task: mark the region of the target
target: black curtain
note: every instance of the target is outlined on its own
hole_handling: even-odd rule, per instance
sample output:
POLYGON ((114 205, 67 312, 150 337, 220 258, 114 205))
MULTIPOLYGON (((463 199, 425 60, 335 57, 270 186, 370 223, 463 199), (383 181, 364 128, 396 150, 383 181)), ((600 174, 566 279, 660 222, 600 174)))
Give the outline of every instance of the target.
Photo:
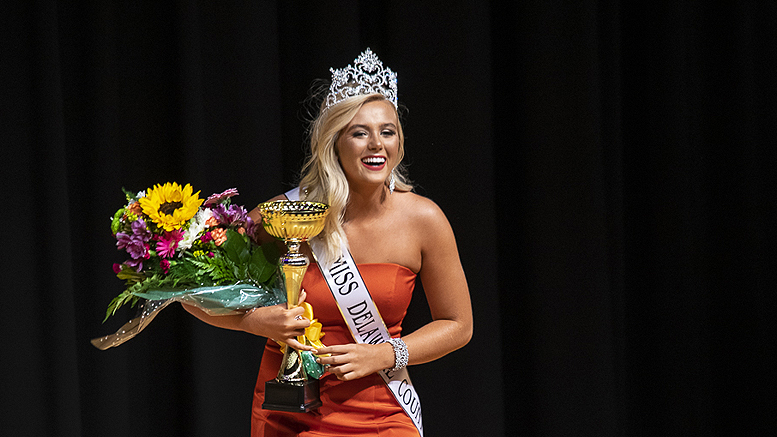
MULTIPOLYGON (((110 268, 122 259, 109 232, 110 217, 124 200, 121 187, 137 191, 168 180, 192 184, 205 195, 236 186, 241 194, 235 200, 250 207, 293 186, 304 153, 305 101, 314 79, 329 79, 329 67, 343 67, 369 46, 398 74, 409 170, 418 192, 440 204, 455 230, 473 301, 476 332, 470 345, 436 362, 410 368, 423 402, 426 436, 526 435, 549 436, 762 435, 776 426, 767 402, 774 384, 774 344, 766 332, 774 317, 775 187, 771 167, 775 164, 777 8, 773 2, 551 2, 356 2, 211 1, 74 3, 41 0, 5 2, 0 7, 3 111, 0 144, 4 182, 2 284, 2 434, 67 436, 248 435, 252 391, 265 341, 246 334, 220 330, 196 321, 177 306, 164 310, 142 335, 117 348, 99 352, 88 340, 114 331, 135 314, 128 308, 101 324, 107 304, 123 287, 110 268)), ((404 326, 410 331, 430 319, 419 287, 404 326)))

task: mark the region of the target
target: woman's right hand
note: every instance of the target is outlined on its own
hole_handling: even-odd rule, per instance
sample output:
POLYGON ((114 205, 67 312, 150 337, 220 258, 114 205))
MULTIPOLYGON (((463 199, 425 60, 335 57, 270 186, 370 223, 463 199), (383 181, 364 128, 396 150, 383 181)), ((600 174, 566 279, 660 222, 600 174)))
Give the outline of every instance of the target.
POLYGON ((303 317, 304 308, 298 306, 291 309, 287 309, 285 304, 256 308, 249 311, 243 316, 240 325, 240 329, 244 331, 255 335, 262 336, 277 342, 281 342, 286 344, 297 350, 303 350, 316 351, 314 347, 305 345, 297 341, 297 336, 304 335, 305 329, 310 326, 311 321, 303 317))

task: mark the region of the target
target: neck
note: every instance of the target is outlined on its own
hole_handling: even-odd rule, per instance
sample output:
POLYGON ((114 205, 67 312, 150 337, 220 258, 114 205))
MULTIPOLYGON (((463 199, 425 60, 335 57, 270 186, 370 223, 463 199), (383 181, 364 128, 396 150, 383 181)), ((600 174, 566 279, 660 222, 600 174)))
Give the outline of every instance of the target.
POLYGON ((371 217, 380 213, 385 209, 388 198, 388 193, 383 184, 378 186, 364 187, 358 187, 350 186, 350 197, 346 209, 345 220, 350 221, 356 219, 362 219, 371 217))

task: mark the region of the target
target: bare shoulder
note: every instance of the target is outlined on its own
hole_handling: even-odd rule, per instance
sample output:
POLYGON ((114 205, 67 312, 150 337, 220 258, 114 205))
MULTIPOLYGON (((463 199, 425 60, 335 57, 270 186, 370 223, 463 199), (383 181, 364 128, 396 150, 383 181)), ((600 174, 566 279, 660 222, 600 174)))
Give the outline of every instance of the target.
POLYGON ((404 216, 418 227, 425 230, 440 229, 440 226, 449 226, 448 221, 443 211, 435 202, 428 198, 411 192, 401 192, 397 198, 398 202, 398 209, 401 213, 404 216))
POLYGON ((407 216, 406 224, 407 236, 417 248, 421 258, 418 271, 422 278, 426 291, 428 285, 431 290, 437 287, 431 284, 447 284, 448 279, 460 276, 462 272, 455 236, 452 228, 446 216, 440 207, 431 199, 411 193, 403 194, 401 213, 407 216))

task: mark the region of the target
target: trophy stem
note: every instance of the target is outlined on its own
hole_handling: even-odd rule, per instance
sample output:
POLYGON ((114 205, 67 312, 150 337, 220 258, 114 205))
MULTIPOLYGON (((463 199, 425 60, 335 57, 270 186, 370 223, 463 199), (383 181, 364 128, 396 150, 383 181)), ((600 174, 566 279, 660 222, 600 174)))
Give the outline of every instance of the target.
POLYGON ((298 306, 300 292, 303 279, 309 264, 308 257, 299 252, 301 242, 296 240, 290 240, 286 242, 288 250, 287 254, 281 259, 282 271, 284 278, 287 297, 287 308, 291 309, 298 306))
MULTIPOLYGON (((308 258, 303 254, 299 252, 300 242, 295 240, 289 240, 287 243, 288 253, 282 258, 282 271, 284 279, 287 297, 287 308, 291 309, 298 305, 302 282, 309 264, 308 258)), ((302 384, 308 379, 305 371, 300 352, 286 345, 285 351, 279 371, 276 380, 280 382, 284 382, 296 385, 302 384)))

